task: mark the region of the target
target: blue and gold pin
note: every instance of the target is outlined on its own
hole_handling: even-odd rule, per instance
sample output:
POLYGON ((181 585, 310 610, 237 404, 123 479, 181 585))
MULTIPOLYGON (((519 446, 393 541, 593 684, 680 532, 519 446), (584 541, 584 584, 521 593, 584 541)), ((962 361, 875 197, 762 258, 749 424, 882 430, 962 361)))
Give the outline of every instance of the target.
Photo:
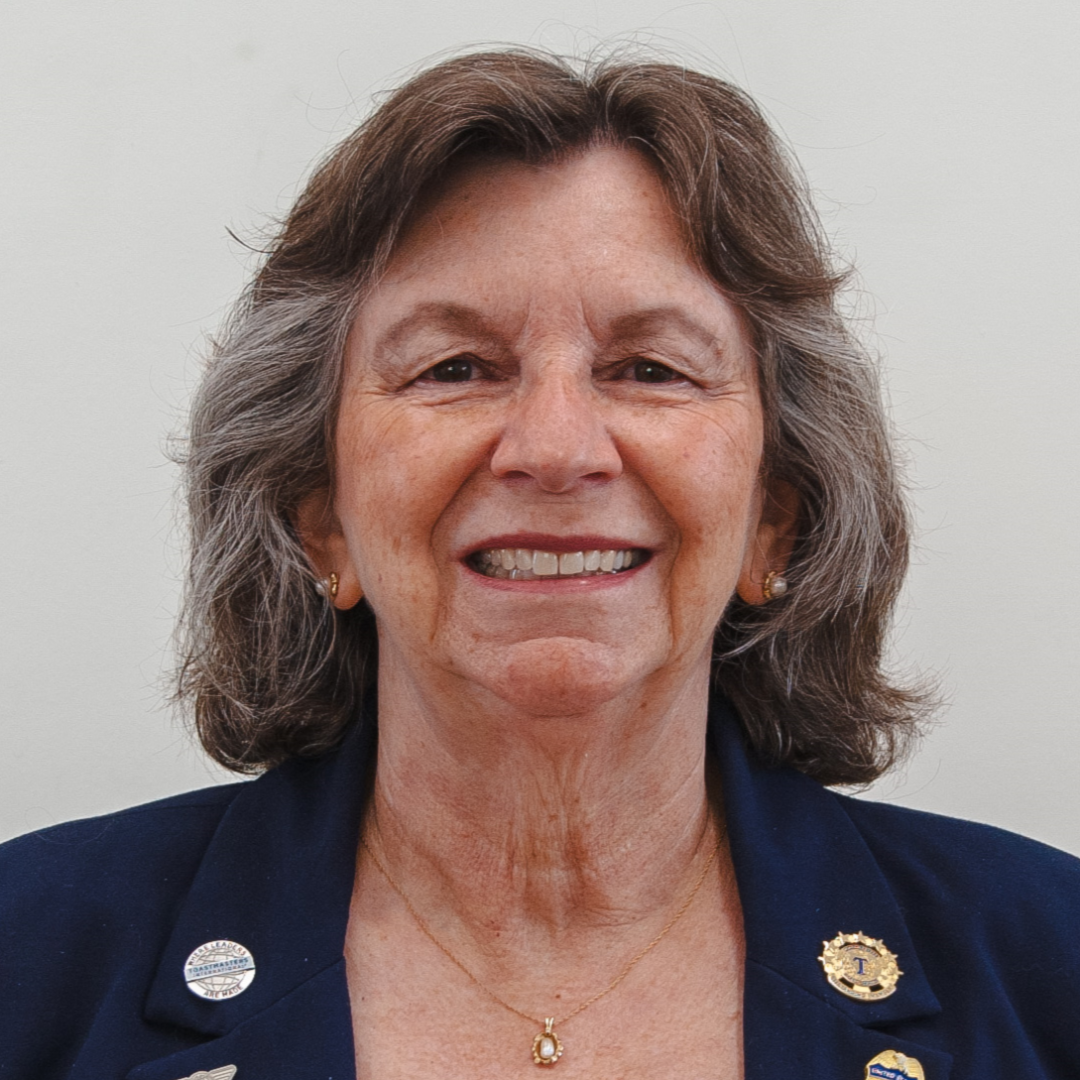
POLYGON ((875 1056, 867 1065, 864 1080, 926 1080, 924 1070, 917 1059, 893 1050, 887 1050, 875 1056))
POLYGON ((857 932, 853 934, 840 933, 830 941, 823 942, 823 953, 819 958, 830 985, 847 996, 859 1001, 877 1001, 888 997, 894 993, 899 977, 903 974, 897 966, 897 956, 887 949, 882 941, 857 932))

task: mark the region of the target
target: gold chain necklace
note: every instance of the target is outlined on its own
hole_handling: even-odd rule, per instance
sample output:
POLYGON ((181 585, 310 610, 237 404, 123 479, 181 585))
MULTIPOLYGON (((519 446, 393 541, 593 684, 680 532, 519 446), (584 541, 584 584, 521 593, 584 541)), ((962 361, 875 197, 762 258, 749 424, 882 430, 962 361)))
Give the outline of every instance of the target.
MULTIPOLYGON (((535 1064, 543 1066, 555 1065, 563 1053, 563 1044, 554 1030, 555 1023, 564 1024, 618 987, 634 968, 671 930, 689 909, 701 888, 723 842, 724 832, 722 828, 718 840, 692 890, 679 908, 654 938, 630 960, 609 985, 592 996, 558 1021, 553 1017, 544 1018, 544 1029, 533 1038, 532 1054, 535 1064)), ((435 936, 402 889, 395 881, 362 837, 359 841, 376 867, 401 900, 421 931, 438 949, 482 991, 499 1005, 518 1016, 534 1024, 540 1021, 505 1001, 486 985, 442 942, 435 936)))

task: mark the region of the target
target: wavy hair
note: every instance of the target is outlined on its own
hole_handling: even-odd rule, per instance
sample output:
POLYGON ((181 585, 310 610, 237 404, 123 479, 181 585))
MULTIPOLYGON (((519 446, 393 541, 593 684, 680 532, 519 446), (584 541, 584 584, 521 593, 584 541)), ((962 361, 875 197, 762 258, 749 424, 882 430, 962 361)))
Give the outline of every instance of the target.
POLYGON ((737 87, 670 63, 610 60, 580 65, 540 52, 517 49, 460 56, 423 71, 396 91, 318 167, 270 246, 263 263, 215 343, 193 409, 184 464, 190 523, 190 569, 181 624, 178 696, 193 703, 195 727, 210 756, 241 773, 331 748, 354 719, 377 666, 376 618, 366 603, 340 613, 323 600, 290 518, 303 497, 328 488, 344 339, 364 289, 377 277, 418 205, 466 155, 551 163, 595 143, 633 147, 649 157, 680 216, 699 262, 743 312, 753 330, 766 423, 764 469, 797 489, 803 509, 785 596, 757 608, 733 598, 716 631, 715 685, 735 703, 751 745, 770 763, 791 765, 826 783, 865 783, 901 756, 927 707, 924 694, 893 684, 881 668, 885 638, 908 558, 908 521, 874 365, 838 315, 837 294, 842 285, 799 172, 753 102, 737 87))

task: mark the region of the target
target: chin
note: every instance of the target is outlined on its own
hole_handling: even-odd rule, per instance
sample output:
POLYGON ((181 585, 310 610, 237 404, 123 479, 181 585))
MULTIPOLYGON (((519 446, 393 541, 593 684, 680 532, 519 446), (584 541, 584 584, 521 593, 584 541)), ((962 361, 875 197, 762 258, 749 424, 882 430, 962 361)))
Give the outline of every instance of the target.
POLYGON ((510 706, 535 715, 552 717, 576 715, 592 711, 634 690, 658 664, 645 663, 646 657, 640 652, 580 639, 556 637, 525 642, 500 650, 498 669, 485 671, 477 680, 510 706))

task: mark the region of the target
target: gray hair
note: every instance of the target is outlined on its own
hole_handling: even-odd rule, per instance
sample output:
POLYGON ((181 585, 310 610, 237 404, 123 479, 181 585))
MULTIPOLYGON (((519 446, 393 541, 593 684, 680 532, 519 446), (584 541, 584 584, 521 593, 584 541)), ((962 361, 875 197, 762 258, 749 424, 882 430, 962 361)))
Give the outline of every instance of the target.
POLYGON ((215 346, 193 409, 185 469, 191 533, 191 561, 182 626, 178 696, 192 702, 198 734, 214 759, 242 772, 331 748, 356 716, 377 665, 376 618, 366 603, 340 613, 323 600, 290 518, 303 498, 331 486, 333 436, 344 341, 364 289, 376 278, 417 206, 463 158, 508 157, 550 163, 592 144, 630 145, 649 156, 678 210, 701 265, 743 311, 754 333, 766 423, 764 470, 796 488, 803 508, 785 596, 758 607, 733 597, 717 628, 714 671, 717 688, 735 703, 750 742, 768 762, 789 764, 829 784, 873 780, 902 754, 928 705, 919 691, 893 685, 881 670, 885 635, 908 560, 908 522, 875 368, 836 310, 841 285, 800 175, 749 97, 718 79, 665 63, 608 61, 580 67, 536 51, 510 50, 457 57, 423 72, 398 90, 321 164, 292 210, 215 346))

